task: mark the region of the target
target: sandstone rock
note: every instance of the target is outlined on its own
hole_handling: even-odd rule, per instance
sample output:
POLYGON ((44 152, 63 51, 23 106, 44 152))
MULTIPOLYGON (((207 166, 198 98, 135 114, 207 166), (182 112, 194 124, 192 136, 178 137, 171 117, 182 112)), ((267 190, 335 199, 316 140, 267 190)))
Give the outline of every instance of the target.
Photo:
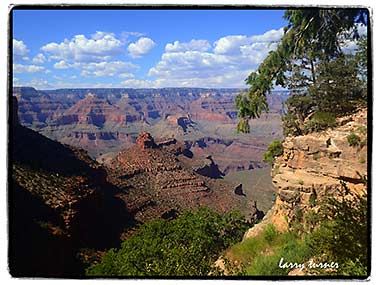
POLYGON ((207 206, 222 212, 233 210, 240 201, 241 197, 234 195, 232 189, 222 181, 202 176, 195 172, 189 167, 181 162, 172 152, 166 151, 167 148, 177 144, 177 142, 171 141, 162 141, 157 144, 149 133, 141 132, 137 140, 137 144, 121 151, 109 163, 110 170, 109 175, 109 180, 125 191, 120 196, 134 215, 135 219, 140 222, 145 222, 151 219, 161 217, 171 217, 166 213, 171 213, 175 211, 180 213, 185 210, 194 210, 200 206, 207 206), (143 199, 140 197, 147 197, 148 201, 143 199))
POLYGON ((340 126, 320 133, 314 133, 303 136, 285 138, 283 145, 284 149, 282 156, 276 159, 272 172, 273 183, 278 190, 273 212, 268 219, 280 230, 286 231, 290 222, 296 217, 296 211, 301 211, 303 215, 314 207, 318 207, 318 202, 323 200, 326 196, 333 197, 337 194, 337 190, 342 188, 340 181, 344 181, 352 193, 363 193, 367 189, 361 177, 367 175, 367 165, 361 161, 359 157, 367 157, 367 149, 366 145, 359 147, 348 146, 347 136, 353 131, 360 136, 361 141, 366 140, 366 134, 359 130, 366 129, 367 110, 363 110, 340 120, 340 126))
POLYGON ((136 142, 137 146, 141 148, 141 149, 156 148, 157 146, 153 138, 149 133, 145 132, 140 132, 138 136, 136 142))

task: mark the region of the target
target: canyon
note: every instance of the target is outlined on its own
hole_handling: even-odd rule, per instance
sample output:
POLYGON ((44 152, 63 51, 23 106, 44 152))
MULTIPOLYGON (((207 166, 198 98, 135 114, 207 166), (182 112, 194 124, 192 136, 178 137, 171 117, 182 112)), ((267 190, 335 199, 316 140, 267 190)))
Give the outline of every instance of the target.
MULTIPOLYGON (((220 179, 212 178, 191 166, 191 155, 185 144, 175 139, 155 140, 148 132, 140 132, 133 146, 121 149, 116 156, 101 164, 90 157, 84 150, 52 140, 20 124, 17 97, 12 98, 13 115, 10 135, 12 139, 12 146, 10 154, 11 172, 9 197, 10 235, 10 268, 12 276, 55 276, 81 276, 85 266, 99 259, 107 249, 118 246, 144 223, 157 218, 171 219, 184 212, 206 206, 223 213, 244 208, 247 203, 245 197, 236 192, 236 185, 220 179)), ((252 216, 261 213, 253 204, 248 211, 252 216)))
MULTIPOLYGON (((121 150, 135 146, 138 135, 142 131, 148 132, 157 141, 166 141, 174 139, 183 144, 193 158, 185 162, 196 168, 210 156, 224 178, 237 185, 243 183, 244 193, 273 191, 272 183, 256 186, 256 182, 249 179, 245 181, 233 173, 244 171, 251 174, 256 170, 264 169, 257 172, 269 177, 271 169, 262 160, 262 156, 271 140, 282 138, 281 117, 283 111, 283 103, 289 94, 284 91, 274 91, 268 98, 269 112, 251 123, 252 132, 248 134, 237 134, 236 127, 238 120, 234 102, 235 97, 242 89, 165 88, 159 89, 121 89, 113 88, 39 90, 29 87, 15 87, 12 94, 18 99, 20 123, 24 126, 30 128, 51 139, 67 145, 84 149, 91 158, 103 164, 113 160, 121 150)), ((261 201, 261 197, 269 197, 269 195, 257 195, 259 207, 268 208, 269 200, 261 201)))

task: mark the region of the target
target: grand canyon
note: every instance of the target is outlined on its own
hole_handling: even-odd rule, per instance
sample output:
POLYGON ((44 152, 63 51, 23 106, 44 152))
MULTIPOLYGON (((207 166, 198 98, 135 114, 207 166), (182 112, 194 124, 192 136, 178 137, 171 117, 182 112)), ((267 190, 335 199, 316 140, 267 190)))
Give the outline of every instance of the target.
POLYGON ((103 254, 105 248, 117 245, 118 241, 126 239, 142 224, 158 218, 172 219, 187 210, 194 210, 205 205, 224 214, 236 208, 243 213, 248 221, 261 219, 274 203, 273 195, 274 191, 270 175, 270 166, 262 161, 262 156, 269 142, 282 136, 281 117, 286 92, 273 92, 270 102, 270 112, 254 123, 254 131, 249 134, 238 134, 236 130, 237 121, 233 98, 242 90, 232 89, 206 89, 176 88, 154 89, 85 89, 39 90, 29 87, 16 87, 13 91, 13 149, 13 187, 19 191, 10 199, 15 206, 11 213, 13 221, 18 221, 13 229, 15 244, 26 243, 26 236, 36 236, 35 244, 46 243, 64 263, 59 262, 46 251, 27 249, 27 260, 19 258, 26 253, 17 247, 12 265, 27 275, 59 276, 69 274, 80 274, 77 255, 84 264, 103 254), (30 267, 30 259, 42 254, 46 263, 30 267))
POLYGON ((371 218, 367 198, 371 198, 372 104, 371 46, 370 11, 366 8, 283 8, 267 9, 232 7, 149 7, 89 7, 76 10, 66 6, 37 9, 24 5, 15 5, 10 8, 9 42, 13 44, 13 53, 9 54, 8 127, 8 269, 11 277, 76 278, 184 278, 243 278, 298 279, 303 277, 368 279, 371 274, 371 218))
POLYGON ((180 159, 196 172, 212 178, 219 178, 235 187, 240 185, 244 194, 248 195, 247 204, 258 201, 258 207, 265 211, 270 208, 272 198, 269 192, 273 192, 268 165, 262 161, 262 156, 269 142, 282 137, 281 118, 283 111, 283 103, 288 94, 284 91, 275 91, 269 98, 270 112, 253 122, 251 134, 238 134, 236 130, 237 114, 234 104, 235 96, 243 90, 235 89, 171 88, 155 89, 75 89, 39 90, 29 87, 15 87, 13 93, 18 101, 18 114, 22 125, 58 142, 86 150, 91 158, 107 166, 111 166, 122 150, 133 149, 140 132, 147 132, 160 144, 167 148, 175 148, 179 145, 187 156, 182 155, 180 159), (257 179, 245 179, 252 174, 257 179))

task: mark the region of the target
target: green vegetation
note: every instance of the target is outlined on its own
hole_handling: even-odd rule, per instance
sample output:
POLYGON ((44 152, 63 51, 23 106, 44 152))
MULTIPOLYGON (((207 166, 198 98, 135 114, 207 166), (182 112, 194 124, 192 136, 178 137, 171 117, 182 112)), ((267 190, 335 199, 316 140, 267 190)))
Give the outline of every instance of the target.
POLYGON ((273 142, 269 144, 269 145, 266 152, 263 155, 263 161, 264 161, 270 164, 273 164, 275 157, 282 155, 283 151, 283 147, 281 141, 277 140, 274 140, 273 142))
POLYGON ((353 133, 349 133, 351 134, 347 136, 347 139, 349 146, 358 146, 360 143, 360 137, 354 133, 352 132, 353 133))
POLYGON ((332 113, 322 112, 318 111, 313 114, 313 115, 311 119, 306 123, 305 122, 304 131, 305 134, 313 132, 318 132, 324 130, 328 128, 331 128, 336 126, 336 119, 334 114, 332 113))
POLYGON ((278 265, 281 258, 289 261, 302 263, 311 255, 311 249, 306 244, 302 237, 301 237, 295 232, 291 232, 281 233, 276 230, 273 224, 269 224, 261 234, 253 238, 247 239, 240 243, 235 245, 230 249, 230 253, 233 257, 234 260, 240 261, 240 265, 243 269, 244 275, 251 276, 255 276, 259 275, 266 276, 277 276, 286 275, 289 271, 278 267, 278 265))
POLYGON ((286 103, 287 111, 283 121, 285 135, 299 135, 304 133, 304 126, 310 119, 316 111, 327 113, 322 120, 315 119, 308 126, 306 132, 313 131, 329 127, 330 117, 335 117, 355 111, 357 107, 365 106, 367 97, 367 43, 365 37, 360 38, 358 32, 358 24, 367 25, 367 11, 358 9, 354 10, 336 9, 306 9, 302 10, 287 10, 283 16, 288 22, 285 32, 276 49, 270 52, 256 71, 252 73, 246 78, 246 82, 250 87, 248 91, 237 96, 235 103, 240 121, 238 125, 238 132, 249 132, 249 119, 255 119, 268 110, 266 97, 276 84, 292 91, 292 95, 286 103), (354 55, 342 53, 340 42, 345 39, 358 40, 358 49, 354 55))
POLYGON ((111 249, 104 257, 100 263, 88 268, 86 272, 88 276, 205 276, 211 272, 215 261, 225 248, 241 240, 242 236, 248 228, 248 224, 244 220, 242 215, 236 211, 228 214, 218 214, 206 208, 202 208, 194 212, 185 212, 176 219, 170 221, 159 219, 146 223, 130 238, 124 241, 120 249, 111 249))
POLYGON ((309 205, 312 207, 316 206, 317 196, 315 190, 313 190, 310 196, 309 201, 309 205))
POLYGON ((368 247, 367 240, 367 197, 354 194, 348 195, 348 187, 342 182, 342 189, 338 190, 338 198, 329 198, 322 202, 319 210, 312 210, 299 216, 287 232, 279 233, 272 224, 267 225, 265 229, 255 237, 247 239, 231 247, 226 255, 232 260, 236 260, 241 271, 246 275, 250 276, 254 275, 275 276, 287 275, 291 268, 280 268, 279 264, 281 260, 295 263, 304 264, 307 274, 349 276, 367 276, 368 257, 367 252, 368 247), (330 270, 310 268, 311 260, 315 263, 338 263, 338 267, 330 270))
POLYGON ((327 202, 323 204, 320 213, 319 218, 323 221, 320 226, 311 234, 309 243, 314 255, 322 256, 324 262, 330 260, 339 262, 339 268, 335 274, 344 275, 355 275, 362 276, 367 274, 368 257, 367 252, 368 247, 367 238, 367 195, 360 196, 354 193, 351 198, 346 196, 349 190, 346 185, 342 182, 343 190, 339 192, 339 200, 330 198, 327 202))
POLYGON ((362 135, 366 135, 367 133, 367 127, 363 125, 362 126, 358 126, 357 129, 358 132, 362 135))

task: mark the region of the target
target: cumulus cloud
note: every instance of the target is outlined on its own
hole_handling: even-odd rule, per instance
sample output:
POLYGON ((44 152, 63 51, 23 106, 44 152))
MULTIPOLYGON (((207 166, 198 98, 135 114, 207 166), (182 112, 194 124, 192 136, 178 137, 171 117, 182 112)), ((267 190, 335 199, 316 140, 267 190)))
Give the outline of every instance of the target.
POLYGON ((200 86, 205 87, 210 86, 215 86, 245 87, 244 81, 248 74, 257 68, 258 66, 267 55, 269 51, 275 49, 283 34, 283 28, 269 31, 261 35, 254 35, 249 37, 244 35, 228 35, 217 40, 214 44, 214 49, 210 51, 210 47, 207 41, 199 40, 195 40, 185 43, 181 43, 177 41, 166 45, 165 52, 158 63, 148 71, 148 75, 154 78, 155 86, 200 86))
POLYGON ((15 39, 13 39, 13 53, 14 55, 25 56, 29 51, 27 47, 24 43, 23 41, 19 41, 15 39))
POLYGON ((249 38, 246 37, 248 36, 238 35, 230 35, 232 36, 228 36, 220 38, 219 40, 214 43, 215 49, 214 47, 214 52, 217 54, 235 54, 240 52, 240 47, 249 44, 250 42, 249 38))
POLYGON ((46 69, 42 66, 32 65, 25 65, 16 63, 14 64, 13 65, 13 72, 16 73, 34 73, 43 71, 46 69))
POLYGON ((32 62, 38 64, 42 64, 46 61, 46 57, 41 53, 37 54, 32 60, 32 62))
POLYGON ((132 79, 128 79, 120 83, 123 87, 132 88, 152 88, 156 87, 155 83, 152 81, 146 80, 132 79))
POLYGON ((156 44, 152 39, 145 37, 141 37, 143 38, 139 38, 136 42, 132 43, 128 46, 129 55, 133 58, 137 58, 142 56, 148 53, 152 48, 156 46, 156 44))
POLYGON ((25 61, 29 59, 29 58, 25 56, 29 53, 29 50, 23 41, 18 41, 20 40, 13 39, 13 60, 16 62, 23 60, 25 61))
POLYGON ((111 58, 111 56, 115 56, 122 53, 122 47, 123 43, 112 33, 98 31, 89 38, 84 35, 75 35, 71 40, 65 39, 63 42, 59 43, 52 42, 47 44, 41 48, 43 51, 50 55, 51 60, 52 59, 76 62, 86 62, 107 60, 111 58))
POLYGON ((117 76, 120 78, 134 78, 134 74, 126 72, 127 73, 121 73, 117 76))
POLYGON ((81 63, 79 62, 70 64, 63 60, 62 60, 54 64, 54 68, 59 69, 67 69, 71 68, 81 70, 81 75, 87 77, 104 77, 117 76, 125 78, 129 77, 130 79, 131 75, 130 71, 139 69, 139 66, 130 62, 120 61, 107 61, 97 62, 81 63))
POLYGON ((200 77, 207 76, 209 72, 216 73, 223 73, 223 68, 221 67, 227 66, 229 62, 227 57, 210 53, 195 51, 187 51, 185 52, 176 52, 164 53, 156 66, 150 69, 148 75, 151 76, 156 76, 165 75, 166 77, 179 78, 200 77))
POLYGON ((165 50, 167 52, 175 52, 194 51, 199 51, 204 52, 208 51, 211 47, 211 46, 207 40, 196 40, 194 39, 187 43, 182 43, 176 40, 173 44, 169 43, 166 45, 165 50))
POLYGON ((105 62, 94 63, 82 64, 77 67, 81 69, 82 69, 81 75, 83 76, 92 77, 109 77, 127 73, 127 71, 139 69, 139 66, 129 62, 119 61, 113 61, 109 62, 103 61, 105 62))
POLYGON ((255 35, 250 38, 253 42, 276 42, 280 40, 284 34, 284 30, 285 29, 281 28, 280 29, 268 31, 261 35, 255 35))
POLYGON ((239 54, 243 50, 256 45, 268 46, 271 43, 275 43, 279 41, 283 35, 283 28, 276 30, 271 30, 261 35, 256 35, 249 37, 242 35, 232 35, 221 38, 214 43, 214 52, 217 54, 228 54, 232 55, 235 54, 239 54))
POLYGON ((67 69, 72 67, 74 66, 69 64, 63 60, 62 60, 58 62, 57 61, 54 65, 53 64, 54 68, 59 69, 67 69))
POLYGON ((28 81, 25 81, 14 77, 13 80, 13 85, 16 86, 31 86, 37 89, 52 89, 53 87, 49 82, 48 80, 39 78, 34 78, 28 81))

